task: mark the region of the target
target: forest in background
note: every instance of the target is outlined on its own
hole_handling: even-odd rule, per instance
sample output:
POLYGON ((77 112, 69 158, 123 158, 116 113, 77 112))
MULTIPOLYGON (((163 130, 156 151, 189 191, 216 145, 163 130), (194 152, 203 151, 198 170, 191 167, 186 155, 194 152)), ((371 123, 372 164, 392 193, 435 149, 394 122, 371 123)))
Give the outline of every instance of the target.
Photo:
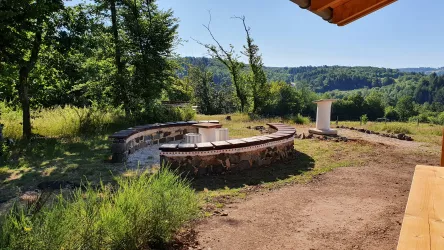
MULTIPOLYGON (((276 101, 289 96, 301 97, 302 105, 288 100, 300 108, 288 109, 281 113, 281 108, 277 108, 274 113, 269 109, 263 109, 264 115, 300 114, 311 117, 315 117, 315 107, 309 101, 320 98, 334 98, 339 99, 333 106, 333 116, 341 120, 359 120, 364 114, 371 120, 384 117, 391 120, 429 122, 440 124, 444 124, 444 75, 439 75, 434 72, 430 74, 411 72, 402 72, 397 69, 370 67, 322 66, 307 66, 303 67, 264 67, 264 71, 267 77, 268 83, 273 90, 280 89, 276 86, 286 86, 294 90, 294 95, 277 92, 271 93, 272 99, 276 101)), ((230 83, 230 74, 218 60, 208 58, 202 58, 186 57, 184 65, 204 65, 212 74, 215 86, 230 83)), ((178 73, 181 78, 188 74, 186 66, 178 73)), ((248 67, 243 68, 247 71, 248 67)))
MULTIPOLYGON (((194 116, 190 108, 184 110, 170 109, 163 106, 160 101, 179 101, 197 105, 202 114, 221 114, 237 112, 249 113, 254 117, 264 116, 315 117, 315 106, 311 101, 322 98, 339 98, 333 108, 333 115, 341 120, 358 120, 365 116, 371 120, 384 117, 394 120, 427 122, 444 124, 444 77, 434 72, 430 74, 406 72, 414 69, 403 70, 369 67, 322 66, 290 67, 265 67, 258 44, 253 39, 254 31, 248 26, 246 17, 235 17, 244 29, 245 45, 241 48, 221 45, 213 34, 210 25, 204 25, 208 32, 211 43, 195 42, 207 49, 209 58, 178 57, 174 50, 182 42, 177 31, 179 23, 172 10, 160 10, 154 0, 119 1, 115 0, 96 0, 89 3, 66 7, 61 0, 8 0, 0 2, 1 19, 0 32, 0 120, 4 121, 10 112, 18 112, 22 118, 23 137, 28 138, 37 130, 32 125, 43 109, 54 109, 67 107, 82 108, 83 112, 75 111, 88 129, 93 122, 88 120, 100 113, 113 112, 114 116, 128 125, 190 118, 194 116)), ((424 73, 432 70, 424 68, 424 73)))

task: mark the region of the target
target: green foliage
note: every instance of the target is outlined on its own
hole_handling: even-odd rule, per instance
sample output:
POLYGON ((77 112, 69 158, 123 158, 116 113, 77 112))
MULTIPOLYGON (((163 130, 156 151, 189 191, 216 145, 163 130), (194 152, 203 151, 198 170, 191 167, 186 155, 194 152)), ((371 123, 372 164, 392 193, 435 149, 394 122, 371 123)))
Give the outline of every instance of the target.
POLYGON ((310 119, 309 117, 305 117, 299 114, 298 114, 294 116, 289 117, 291 118, 289 119, 294 122, 296 124, 304 124, 302 125, 308 124, 310 123, 310 119))
MULTIPOLYGON (((101 108, 94 105, 89 108, 79 108, 71 106, 61 107, 55 107, 48 109, 37 109, 31 112, 33 120, 33 133, 41 136, 50 137, 71 137, 80 135, 103 134, 108 132, 116 127, 128 126, 129 123, 124 122, 122 110, 111 108, 101 108)), ((4 123, 4 135, 9 138, 18 139, 22 136, 21 123, 20 123, 22 112, 13 110, 0 103, 0 123, 4 123)))
POLYGON ((367 114, 365 114, 360 117, 360 121, 364 124, 367 124, 368 120, 368 118, 367 114))
POLYGON ((397 120, 398 118, 398 114, 395 108, 391 106, 387 106, 384 111, 384 117, 390 120, 397 120))
POLYGON ((156 123, 178 121, 184 121, 193 120, 195 116, 196 112, 192 109, 191 105, 184 108, 176 107, 170 107, 164 106, 158 103, 156 103, 138 113, 134 113, 132 118, 133 124, 137 124, 156 123))
POLYGON ((432 116, 428 117, 429 121, 434 124, 440 125, 444 125, 444 112, 439 113, 437 116, 432 116))
POLYGON ((194 101, 198 107, 200 113, 209 115, 214 114, 220 114, 231 113, 235 111, 236 109, 233 90, 232 86, 228 84, 222 84, 216 85, 213 80, 215 76, 209 70, 208 65, 202 64, 198 66, 187 65, 189 74, 184 80, 189 81, 193 84, 194 92, 194 101))
POLYGON ((250 73, 247 77, 247 81, 252 95, 252 109, 253 113, 261 112, 259 111, 264 108, 265 101, 269 93, 268 92, 269 88, 266 86, 267 80, 262 59, 262 57, 259 53, 259 49, 258 45, 254 44, 254 41, 250 33, 251 32, 250 27, 247 27, 245 20, 245 16, 241 17, 236 17, 243 22, 243 24, 247 38, 247 45, 244 45, 244 49, 243 54, 248 57, 248 60, 250 69, 250 73))
MULTIPOLYGON (((74 106, 56 107, 46 109, 40 108, 31 112, 33 124, 33 133, 45 137, 60 137, 64 138, 91 135, 101 135, 111 133, 120 129, 139 124, 163 122, 194 120, 196 112, 189 106, 182 108, 171 108, 156 104, 150 108, 136 114, 130 119, 125 118, 123 110, 119 108, 105 107, 100 107, 95 104, 90 107, 79 108, 74 106)), ((22 135, 21 125, 20 123, 22 115, 21 111, 16 111, 0 102, 0 123, 5 125, 3 130, 4 136, 8 138, 19 139, 22 135)))
POLYGON ((267 102, 261 112, 263 115, 270 116, 283 116, 291 114, 301 114, 311 116, 315 113, 313 113, 314 108, 311 102, 317 98, 315 94, 304 89, 297 89, 291 85, 284 82, 270 82, 269 85, 269 93, 267 102))
POLYGON ((397 114, 399 115, 399 119, 402 121, 407 121, 409 117, 413 116, 414 115, 414 111, 413 98, 409 96, 405 96, 401 98, 400 98, 397 103, 395 109, 396 107, 397 114))
POLYGON ((145 172, 137 177, 118 178, 116 188, 104 184, 96 190, 87 184, 85 192, 80 189, 73 192, 70 198, 64 198, 61 194, 55 200, 44 205, 42 195, 40 201, 29 207, 21 207, 17 204, 2 220, 0 240, 0 248, 5 249, 63 249, 145 249, 159 246, 170 241, 174 233, 198 214, 198 199, 188 182, 180 178, 177 173, 163 167, 153 176, 145 172))

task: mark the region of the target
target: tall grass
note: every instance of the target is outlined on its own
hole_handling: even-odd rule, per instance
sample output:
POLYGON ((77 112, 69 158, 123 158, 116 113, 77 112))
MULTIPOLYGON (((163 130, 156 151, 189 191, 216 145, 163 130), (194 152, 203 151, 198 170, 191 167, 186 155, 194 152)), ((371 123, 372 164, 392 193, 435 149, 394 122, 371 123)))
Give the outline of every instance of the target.
MULTIPOLYGON (((195 112, 190 107, 180 108, 169 108, 159 105, 155 105, 149 110, 144 110, 134 114, 128 118, 126 118, 122 109, 118 108, 104 107, 106 108, 94 106, 82 108, 71 106, 32 110, 31 115, 32 133, 47 137, 72 137, 82 135, 94 135, 114 132, 131 126, 149 123, 190 120, 194 120, 195 112)), ((5 125, 3 130, 4 136, 9 138, 18 139, 22 137, 22 114, 21 110, 15 110, 7 106, 3 103, 0 103, 0 123, 5 125)))
POLYGON ((360 127, 371 130, 375 131, 393 133, 401 133, 413 135, 414 139, 418 141, 426 142, 430 142, 439 145, 441 142, 441 138, 443 129, 443 125, 437 125, 426 123, 408 122, 390 122, 386 123, 382 122, 369 122, 363 126, 358 122, 342 121, 338 124, 356 128, 360 127))
MULTIPOLYGON (((109 126, 122 120, 123 114, 121 110, 117 109, 100 109, 95 107, 85 108, 81 108, 70 106, 64 107, 56 107, 49 109, 40 109, 31 111, 32 132, 36 134, 48 137, 70 137, 82 134, 93 134, 102 132, 107 130, 109 126)), ((0 123, 4 123, 4 135, 9 138, 18 139, 22 136, 22 111, 3 107, 0 111, 0 123)))
POLYGON ((60 195, 51 204, 39 207, 39 204, 26 208, 15 206, 3 220, 0 238, 0 249, 139 249, 147 249, 161 246, 171 240, 175 232, 198 214, 198 199, 188 182, 182 179, 174 172, 165 167, 153 175, 144 174, 135 178, 119 178, 115 189, 110 186, 103 185, 97 190, 87 185, 86 191, 78 190, 72 193, 68 199, 60 195))

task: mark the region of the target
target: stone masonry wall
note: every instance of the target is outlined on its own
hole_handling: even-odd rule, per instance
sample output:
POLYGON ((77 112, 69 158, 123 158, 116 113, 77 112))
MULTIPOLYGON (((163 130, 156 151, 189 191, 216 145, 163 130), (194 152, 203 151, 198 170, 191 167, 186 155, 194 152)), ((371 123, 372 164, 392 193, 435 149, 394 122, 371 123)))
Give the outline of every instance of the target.
POLYGON ((218 174, 267 165, 295 156, 294 144, 295 128, 279 123, 269 123, 269 132, 273 133, 254 137, 222 141, 198 143, 194 144, 184 143, 176 144, 178 143, 165 144, 160 147, 161 163, 166 163, 177 169, 181 172, 184 172, 199 176, 205 175, 218 174))
POLYGON ((295 155, 294 144, 294 140, 293 138, 277 144, 264 147, 253 147, 247 148, 239 152, 230 153, 230 152, 217 153, 213 155, 191 155, 185 156, 175 155, 161 155, 161 162, 165 162, 171 164, 171 167, 177 169, 181 172, 189 173, 198 176, 210 175, 215 174, 220 174, 226 172, 235 172, 255 167, 266 166, 279 161, 293 157, 295 155))
MULTIPOLYGON (((112 161, 116 163, 120 162, 124 162, 129 155, 140 149, 148 146, 166 143, 183 139, 185 134, 190 133, 197 133, 199 130, 191 125, 199 122, 193 121, 189 121, 187 122, 173 122, 162 124, 151 124, 140 126, 138 126, 117 132, 109 137, 111 142, 112 161)), ((206 122, 219 123, 218 121, 204 121, 206 122)))

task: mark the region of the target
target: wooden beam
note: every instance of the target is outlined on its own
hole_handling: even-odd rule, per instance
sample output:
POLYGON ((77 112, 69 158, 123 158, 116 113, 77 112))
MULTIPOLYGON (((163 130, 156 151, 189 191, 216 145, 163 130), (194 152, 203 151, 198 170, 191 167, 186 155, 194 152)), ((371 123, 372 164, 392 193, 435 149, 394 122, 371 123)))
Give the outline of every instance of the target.
POLYGON ((340 5, 351 0, 312 0, 311 3, 310 10, 313 11, 321 11, 326 9, 330 7, 334 8, 335 7, 340 5))
POLYGON ((343 26, 356 20, 369 14, 390 4, 397 0, 368 0, 364 1, 358 0, 353 0, 339 6, 333 10, 333 18, 332 22, 340 26, 343 26))
POLYGON ((416 166, 403 221, 397 248, 399 250, 436 250, 441 249, 444 244, 444 181, 444 168, 428 166, 416 166))
POLYGON ((442 134, 443 138, 442 141, 442 145, 441 160, 441 166, 444 167, 444 128, 442 134))

